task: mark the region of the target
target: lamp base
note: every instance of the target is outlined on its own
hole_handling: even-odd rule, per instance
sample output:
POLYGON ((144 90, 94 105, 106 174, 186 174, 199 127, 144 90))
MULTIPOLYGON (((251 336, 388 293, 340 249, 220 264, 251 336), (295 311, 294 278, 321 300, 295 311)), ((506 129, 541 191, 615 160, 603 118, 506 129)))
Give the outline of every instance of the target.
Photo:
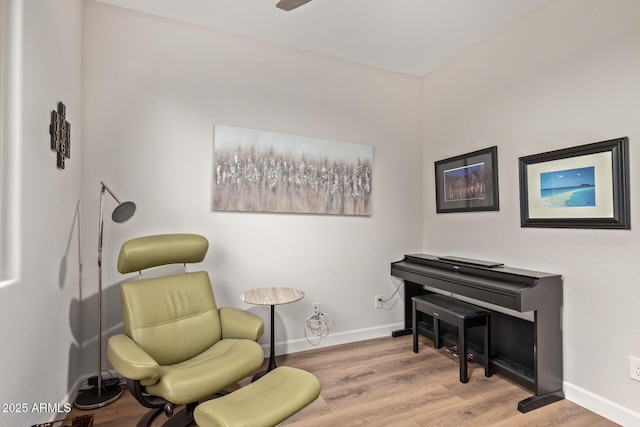
POLYGON ((81 392, 77 397, 74 403, 74 406, 79 409, 84 410, 96 409, 107 405, 114 402, 122 395, 124 390, 119 384, 107 386, 103 385, 101 393, 98 393, 98 389, 97 387, 93 389, 81 392))

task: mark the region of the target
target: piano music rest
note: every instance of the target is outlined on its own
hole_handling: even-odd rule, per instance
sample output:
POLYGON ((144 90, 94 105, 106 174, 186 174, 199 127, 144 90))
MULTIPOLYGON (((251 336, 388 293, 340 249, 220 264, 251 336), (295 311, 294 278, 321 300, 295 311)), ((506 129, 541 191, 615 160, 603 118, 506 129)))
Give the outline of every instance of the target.
MULTIPOLYGON (((417 310, 433 317, 434 343, 434 348, 440 348, 439 320, 458 326, 458 335, 460 354, 460 382, 468 383, 467 356, 468 351, 467 340, 467 327, 484 326, 484 354, 485 376, 491 377, 491 364, 490 355, 491 351, 490 336, 490 312, 478 307, 452 298, 437 294, 426 294, 412 297, 412 319, 413 325, 417 325, 417 310)), ((413 327, 413 352, 418 354, 418 327, 413 327)))

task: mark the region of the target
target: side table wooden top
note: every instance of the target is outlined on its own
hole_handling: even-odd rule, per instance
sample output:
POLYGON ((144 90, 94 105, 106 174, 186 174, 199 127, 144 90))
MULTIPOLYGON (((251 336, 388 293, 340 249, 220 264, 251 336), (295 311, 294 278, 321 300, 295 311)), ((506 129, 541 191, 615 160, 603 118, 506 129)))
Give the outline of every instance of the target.
POLYGON ((259 288, 246 291, 241 294, 240 297, 246 303, 257 305, 278 305, 291 303, 302 299, 305 295, 303 291, 294 288, 280 287, 267 287, 263 288, 259 288))

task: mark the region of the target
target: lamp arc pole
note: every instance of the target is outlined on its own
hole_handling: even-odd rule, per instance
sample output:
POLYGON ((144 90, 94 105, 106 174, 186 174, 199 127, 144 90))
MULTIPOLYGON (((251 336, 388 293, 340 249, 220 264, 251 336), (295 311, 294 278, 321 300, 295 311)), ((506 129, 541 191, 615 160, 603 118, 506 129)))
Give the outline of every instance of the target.
POLYGON ((104 199, 105 192, 108 192, 117 203, 116 207, 113 211, 111 216, 114 223, 123 223, 127 221, 135 214, 136 206, 134 202, 129 201, 121 202, 111 189, 102 181, 100 181, 101 188, 100 193, 99 221, 98 242, 98 256, 97 260, 98 268, 98 334, 97 338, 98 344, 98 370, 96 387, 86 391, 81 392, 77 397, 73 405, 80 409, 96 409, 107 405, 118 399, 123 393, 123 389, 117 381, 115 384, 107 384, 103 382, 102 377, 102 261, 103 239, 104 223, 103 219, 104 199))

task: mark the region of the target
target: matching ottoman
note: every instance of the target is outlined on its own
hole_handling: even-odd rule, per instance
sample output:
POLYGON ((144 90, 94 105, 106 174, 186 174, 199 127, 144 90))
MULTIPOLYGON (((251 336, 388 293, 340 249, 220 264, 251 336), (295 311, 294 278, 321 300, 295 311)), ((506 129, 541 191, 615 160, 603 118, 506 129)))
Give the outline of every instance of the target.
POLYGON ((285 366, 274 369, 256 381, 229 394, 203 403, 197 406, 194 412, 195 421, 199 427, 273 427, 285 420, 314 401, 320 395, 320 383, 314 375, 304 370, 285 366))

